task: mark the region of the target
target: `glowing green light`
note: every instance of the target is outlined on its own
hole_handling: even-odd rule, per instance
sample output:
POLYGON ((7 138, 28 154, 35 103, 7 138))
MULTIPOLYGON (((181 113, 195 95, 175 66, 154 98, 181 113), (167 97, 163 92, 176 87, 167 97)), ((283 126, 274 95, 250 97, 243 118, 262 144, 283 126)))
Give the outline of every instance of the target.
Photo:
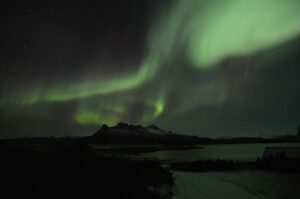
MULTIPOLYGON (((37 86, 33 83, 25 86, 7 84, 7 88, 1 89, 0 106, 15 105, 27 106, 42 103, 73 101, 76 106, 75 111, 71 117, 80 125, 97 125, 105 123, 109 125, 114 125, 134 112, 131 108, 135 103, 145 105, 141 118, 141 123, 146 124, 160 119, 167 107, 167 101, 166 96, 176 88, 169 87, 165 89, 158 88, 157 84, 152 84, 151 80, 159 80, 164 83, 168 76, 165 72, 172 67, 187 67, 191 65, 200 69, 209 69, 216 66, 223 60, 227 58, 252 54, 286 42, 300 35, 300 0, 174 0, 170 8, 165 9, 150 28, 145 46, 146 50, 142 61, 136 71, 125 73, 121 72, 113 75, 97 74, 84 74, 84 77, 65 80, 45 80, 42 86, 37 86), (178 60, 182 61, 186 64, 176 64, 178 60), (147 93, 148 96, 141 96, 140 93, 147 93), (148 90, 156 90, 148 94, 148 90)), ((177 96, 176 106, 167 117, 175 117, 202 106, 208 106, 224 103, 225 99, 230 92, 226 80, 219 82, 213 79, 213 82, 201 82, 191 88, 179 92, 183 95, 177 96)), ((123 63, 126 69, 127 63, 123 63)))
POLYGON ((100 113, 96 112, 98 113, 92 112, 81 112, 80 114, 76 114, 75 119, 76 122, 83 125, 93 124, 100 125, 102 121, 102 117, 101 117, 100 113))
MULTIPOLYGON (((188 47, 189 47, 189 57, 192 63, 196 66, 202 68, 208 67, 216 64, 225 58, 230 57, 250 54, 288 41, 300 34, 300 0, 227 0, 225 1, 214 1, 206 2, 206 6, 201 7, 201 0, 196 3, 193 15, 192 13, 191 23, 189 23, 190 35, 188 47)), ((183 1, 187 3, 190 1, 183 1)))
POLYGON ((84 125, 95 125, 106 124, 110 126, 112 126, 116 124, 120 121, 117 117, 114 117, 110 115, 101 115, 101 113, 93 111, 83 111, 75 114, 74 120, 79 124, 84 125))

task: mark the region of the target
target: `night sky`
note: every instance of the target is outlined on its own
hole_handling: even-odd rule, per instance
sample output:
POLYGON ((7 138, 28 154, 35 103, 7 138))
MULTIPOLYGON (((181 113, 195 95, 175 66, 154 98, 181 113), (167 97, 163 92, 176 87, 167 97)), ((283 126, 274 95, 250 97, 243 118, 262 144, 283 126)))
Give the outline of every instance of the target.
POLYGON ((270 136, 296 133, 300 119, 300 0, 163 0, 100 0, 95 3, 84 1, 77 3, 58 1, 37 1, 33 3, 21 2, 2 3, 0 15, 1 24, 0 61, 0 138, 47 136, 81 136, 90 135, 103 124, 114 125, 121 121, 136 124, 148 125, 155 124, 164 129, 184 134, 214 137, 241 136, 270 136))

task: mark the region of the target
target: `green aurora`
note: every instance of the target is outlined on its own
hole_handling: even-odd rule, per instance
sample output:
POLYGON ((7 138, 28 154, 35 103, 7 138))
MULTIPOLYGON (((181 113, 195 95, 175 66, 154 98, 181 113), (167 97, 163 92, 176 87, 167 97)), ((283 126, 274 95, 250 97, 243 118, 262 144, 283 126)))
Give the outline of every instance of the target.
MULTIPOLYGON (((160 7, 160 14, 152 19, 144 45, 144 55, 139 64, 129 71, 107 75, 98 70, 84 70, 81 77, 71 78, 40 81, 33 81, 25 85, 18 83, 5 85, 0 96, 0 107, 31 107, 33 115, 40 105, 72 103, 75 108, 70 113, 69 120, 80 125, 98 125, 106 123, 112 125, 122 121, 132 122, 144 124, 158 123, 172 128, 169 122, 194 110, 203 109, 206 114, 202 115, 203 122, 207 123, 204 117, 221 110, 225 103, 232 103, 236 102, 234 106, 243 107, 243 97, 238 85, 242 86, 248 82, 244 72, 249 70, 249 57, 255 57, 251 63, 251 68, 258 68, 262 60, 272 63, 268 56, 273 49, 292 41, 300 36, 300 0, 213 0, 174 0, 171 4, 167 4, 160 7), (232 71, 221 74, 226 60, 232 60, 234 66, 238 65, 240 68, 233 75, 232 71), (187 79, 182 78, 188 70, 193 75, 188 75, 187 79), (207 111, 207 107, 214 107, 211 111, 207 111), (136 113, 141 105, 143 110, 136 113)), ((131 63, 124 63, 124 69, 131 63)), ((272 67, 260 70, 272 70, 272 67)), ((98 66, 102 68, 106 66, 98 66)))

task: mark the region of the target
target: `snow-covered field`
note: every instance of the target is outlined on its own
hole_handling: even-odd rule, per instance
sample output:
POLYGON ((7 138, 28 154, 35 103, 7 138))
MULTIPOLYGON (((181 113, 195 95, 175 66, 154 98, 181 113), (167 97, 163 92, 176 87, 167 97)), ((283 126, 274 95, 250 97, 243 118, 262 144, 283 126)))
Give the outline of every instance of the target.
POLYGON ((173 172, 175 176, 176 187, 174 199, 236 199, 294 199, 292 198, 298 199, 300 194, 300 175, 281 173, 257 171, 245 171, 241 172, 207 172, 201 173, 179 172, 173 172))

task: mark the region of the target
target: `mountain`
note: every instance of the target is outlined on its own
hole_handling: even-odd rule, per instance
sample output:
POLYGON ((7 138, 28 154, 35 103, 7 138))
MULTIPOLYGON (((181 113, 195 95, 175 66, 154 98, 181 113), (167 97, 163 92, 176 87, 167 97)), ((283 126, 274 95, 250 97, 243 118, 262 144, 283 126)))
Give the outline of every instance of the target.
POLYGON ((105 144, 166 144, 175 145, 179 144, 184 145, 191 144, 195 144, 199 141, 197 136, 193 136, 181 135, 166 131, 154 125, 149 125, 151 126, 144 127, 140 125, 133 125, 125 123, 120 123, 112 127, 108 127, 104 123, 99 130, 88 138, 91 142, 105 144))

